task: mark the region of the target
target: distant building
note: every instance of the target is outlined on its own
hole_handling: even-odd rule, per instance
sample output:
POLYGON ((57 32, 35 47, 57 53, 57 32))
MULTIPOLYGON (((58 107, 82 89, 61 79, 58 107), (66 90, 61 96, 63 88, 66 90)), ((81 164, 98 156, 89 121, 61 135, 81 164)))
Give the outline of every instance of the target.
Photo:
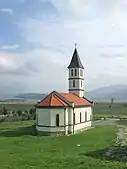
POLYGON ((76 48, 75 48, 71 61, 71 62, 68 67, 69 73, 69 79, 68 77, 69 85, 69 93, 59 93, 55 91, 52 92, 46 97, 36 105, 36 129, 38 133, 44 135, 61 134, 65 135, 75 133, 79 131, 85 130, 91 127, 92 121, 92 101, 91 101, 84 97, 84 68, 82 64, 76 48))

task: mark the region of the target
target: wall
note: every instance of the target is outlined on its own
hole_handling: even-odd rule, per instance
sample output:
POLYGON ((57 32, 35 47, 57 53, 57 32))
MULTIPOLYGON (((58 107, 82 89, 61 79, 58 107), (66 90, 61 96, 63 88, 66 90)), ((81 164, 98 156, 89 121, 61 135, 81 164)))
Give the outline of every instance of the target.
POLYGON ((77 69, 77 75, 76 77, 74 73, 73 76, 71 76, 71 70, 73 69, 73 73, 75 69, 75 68, 71 68, 70 70, 69 68, 69 78, 83 78, 84 80, 84 69, 78 68, 77 69), (80 73, 80 70, 83 70, 83 75, 81 77, 80 73))
POLYGON ((75 124, 74 129, 75 131, 78 130, 85 128, 86 128, 90 127, 92 123, 91 124, 91 120, 92 108, 90 107, 87 107, 83 108, 76 108, 74 109, 75 117, 75 124), (85 116, 85 112, 87 112, 87 120, 86 122, 85 116), (80 124, 80 113, 81 111, 81 116, 82 116, 81 120, 82 120, 80 124))
MULTIPOLYGON (((36 109, 36 113, 38 114, 38 118, 37 122, 38 126, 36 126, 37 131, 44 132, 48 132, 53 133, 58 132, 62 132, 66 134, 68 134, 68 130, 71 133, 73 133, 73 110, 72 108, 64 110, 66 109, 62 108, 60 109, 36 109), (59 127, 56 126, 56 115, 59 114, 59 127), (64 125, 65 123, 66 127, 64 125)), ((75 131, 80 130, 84 128, 87 128, 91 126, 91 122, 90 117, 92 113, 92 108, 90 107, 84 107, 82 108, 74 108, 75 118, 75 124, 74 129, 75 131), (80 111, 82 114, 82 120, 80 124, 80 121, 80 111), (85 112, 87 112, 87 121, 85 121, 85 112)))
POLYGON ((84 70, 79 68, 74 68, 76 69, 69 69, 69 88, 71 93, 76 93, 79 97, 83 97, 84 95, 84 70), (73 87, 73 81, 75 81, 75 87, 73 87), (73 70, 73 77, 71 74, 71 70, 73 70), (75 77, 75 70, 77 70, 77 74, 75 77), (81 76, 80 71, 81 69, 83 74, 81 76), (78 89, 77 91, 75 90, 78 89), (80 92, 79 90, 80 88, 80 92))
POLYGON ((48 126, 50 126, 51 122, 50 117, 50 109, 46 109, 42 108, 44 109, 37 108, 36 110, 37 118, 39 119, 36 119, 36 123, 39 125, 48 126))
POLYGON ((38 118, 38 123, 37 121, 38 126, 36 126, 36 128, 38 131, 47 132, 61 132, 68 131, 68 127, 69 126, 65 127, 64 126, 64 122, 66 126, 67 125, 68 125, 68 111, 67 109, 66 112, 64 108, 58 109, 45 109, 41 108, 43 109, 37 109, 36 112, 38 115, 37 114, 38 118), (56 126, 56 115, 59 114, 59 127, 56 126), (65 111, 65 113, 63 112, 65 111), (64 120, 65 118, 65 122, 64 120))

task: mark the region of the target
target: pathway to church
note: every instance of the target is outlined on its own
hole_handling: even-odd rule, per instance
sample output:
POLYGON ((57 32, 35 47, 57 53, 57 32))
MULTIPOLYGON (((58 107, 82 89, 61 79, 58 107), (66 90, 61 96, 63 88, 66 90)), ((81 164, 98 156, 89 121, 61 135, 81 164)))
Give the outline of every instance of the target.
POLYGON ((120 120, 118 119, 110 119, 106 120, 100 120, 93 122, 93 126, 99 126, 112 125, 116 125, 118 129, 117 132, 117 136, 116 141, 115 141, 113 146, 108 149, 108 150, 104 152, 103 156, 107 158, 114 159, 120 161, 127 162, 127 126, 123 125, 118 125, 117 124, 117 122, 120 120))
POLYGON ((120 119, 107 119, 105 120, 98 120, 93 122, 93 126, 99 126, 112 125, 116 125, 119 120, 120 119))

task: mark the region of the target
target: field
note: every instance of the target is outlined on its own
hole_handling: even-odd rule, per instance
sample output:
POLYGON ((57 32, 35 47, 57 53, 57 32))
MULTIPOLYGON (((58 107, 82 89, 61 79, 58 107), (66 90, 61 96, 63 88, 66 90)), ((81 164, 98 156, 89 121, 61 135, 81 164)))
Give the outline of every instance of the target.
POLYGON ((20 110, 24 111, 25 110, 31 110, 29 109, 34 108, 36 103, 26 103, 28 102, 24 103, 26 102, 19 103, 15 103, 11 102, 9 103, 5 102, 7 103, 0 102, 0 110, 1 110, 5 107, 10 111, 16 110, 14 111, 20 110))
MULTIPOLYGON (((94 105, 93 112, 94 116, 105 117, 114 116, 127 117, 127 103, 114 103, 112 106, 112 108, 109 108, 109 105, 111 104, 107 103, 95 103, 94 105)), ((5 107, 9 110, 30 110, 30 109, 35 107, 34 105, 37 103, 21 103, 23 104, 17 103, 14 104, 10 103, 12 104, 4 103, 6 104, 0 103, 0 110, 1 110, 5 107)))
POLYGON ((33 124, 32 120, 28 122, 4 123, 0 124, 0 169, 48 169, 73 169, 110 169, 125 169, 127 166, 127 164, 113 160, 107 160, 101 157, 101 152, 104 151, 113 144, 116 137, 116 132, 117 130, 115 126, 108 126, 98 127, 85 132, 70 136, 56 137, 40 137, 34 136, 33 124))
POLYGON ((114 103, 112 106, 112 108, 109 107, 110 104, 108 103, 95 103, 93 110, 93 112, 94 116, 98 116, 102 117, 100 116, 107 117, 115 116, 122 117, 127 117, 127 103, 114 103))

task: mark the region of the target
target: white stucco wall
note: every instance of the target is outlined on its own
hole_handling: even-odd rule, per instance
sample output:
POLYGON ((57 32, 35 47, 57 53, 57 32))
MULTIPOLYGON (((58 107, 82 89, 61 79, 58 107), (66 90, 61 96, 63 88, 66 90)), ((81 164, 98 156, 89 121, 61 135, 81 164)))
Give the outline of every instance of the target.
POLYGON ((84 88, 84 80, 80 79, 70 79, 69 82, 69 89, 79 89, 83 90, 84 88), (73 87, 73 80, 75 80, 75 87, 73 87), (81 84, 81 80, 82 82, 82 87, 81 84))
POLYGON ((74 68, 70 68, 72 69, 69 69, 69 88, 71 91, 69 92, 74 93, 76 93, 79 97, 83 97, 84 95, 84 70, 79 68, 75 68, 74 70, 74 68), (77 70, 77 74, 75 77, 75 69, 77 70), (75 81, 75 87, 73 87, 73 81, 75 81), (83 75, 80 74, 80 70, 82 70, 83 74, 83 75), (73 75, 72 77, 71 72, 73 70, 73 75), (77 91, 72 89, 79 89, 77 91))
POLYGON ((39 119, 36 119, 37 126, 36 127, 37 131, 48 132, 55 132, 64 131, 68 131, 68 127, 69 126, 65 127, 64 126, 64 122, 66 126, 67 125, 68 125, 68 110, 66 108, 66 112, 64 108, 58 109, 60 108, 56 109, 47 109, 41 108, 43 109, 36 109, 37 118, 39 119), (56 115, 59 114, 59 127, 56 126, 56 115), (65 121, 63 120, 65 119, 65 121), (64 117, 65 115, 65 118, 64 117))
POLYGON ((89 127, 91 126, 91 122, 90 119, 91 121, 92 108, 90 107, 86 107, 82 108, 76 108, 74 109, 75 117, 75 125, 74 130, 77 130, 89 127), (81 118, 82 116, 81 120, 82 120, 80 125, 80 111, 81 113, 81 118), (85 115, 85 111, 87 115, 86 118, 87 116, 87 120, 86 122, 85 115))
POLYGON ((76 67, 77 71, 77 76, 75 76, 75 71, 74 73, 75 70, 75 68, 71 68, 70 68, 68 72, 69 76, 69 78, 84 78, 84 70, 85 69, 77 68, 76 67), (81 77, 80 70, 82 70, 83 71, 83 75, 81 77), (71 70, 73 69, 73 73, 74 72, 72 77, 71 74, 71 70))
MULTIPOLYGON (((36 111, 38 119, 36 120, 37 124, 36 129, 38 130, 36 131, 47 132, 64 132, 64 130, 67 135, 69 130, 71 132, 73 132, 73 108, 66 109, 66 112, 64 108, 58 109, 47 109, 41 108, 43 109, 36 109, 36 111), (56 115, 59 114, 59 127, 56 126, 56 115), (65 122, 64 120, 65 118, 65 122), (65 123, 65 127, 64 125, 65 123)), ((75 117, 75 121, 74 130, 76 131, 85 128, 90 127, 91 125, 90 117, 92 113, 92 108, 90 107, 84 107, 82 108, 74 108, 75 117), (80 124, 80 111, 82 115, 82 120, 80 124), (87 121, 85 121, 85 112, 87 112, 87 121)))
POLYGON ((36 121, 37 125, 50 126, 51 124, 50 113, 50 109, 43 109, 45 108, 41 109, 40 108, 38 109, 37 107, 36 112, 38 120, 37 118, 36 121))
POLYGON ((83 129, 88 129, 86 128, 91 127, 92 123, 90 120, 89 122, 87 122, 80 124, 74 126, 74 131, 80 130, 83 129))

